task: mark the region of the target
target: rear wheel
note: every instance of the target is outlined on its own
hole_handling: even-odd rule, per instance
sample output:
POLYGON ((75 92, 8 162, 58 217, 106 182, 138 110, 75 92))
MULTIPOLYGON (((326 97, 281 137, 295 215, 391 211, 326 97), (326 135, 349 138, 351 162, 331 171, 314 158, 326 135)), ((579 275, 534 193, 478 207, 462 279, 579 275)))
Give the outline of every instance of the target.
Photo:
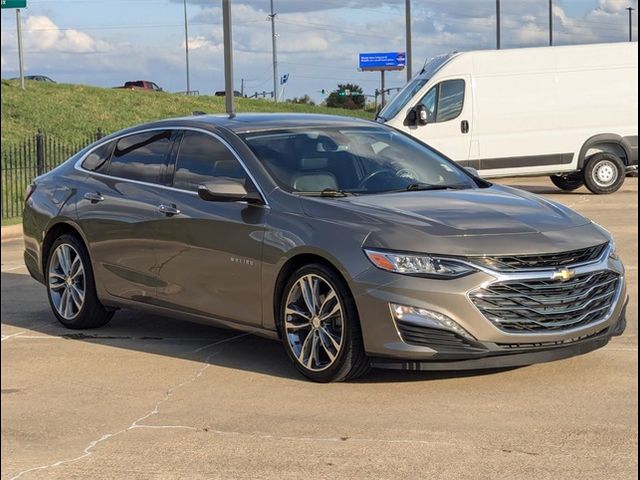
POLYGON ((552 183, 557 187, 563 190, 568 191, 573 191, 579 188, 584 185, 584 181, 583 177, 580 172, 573 173, 562 175, 554 175, 550 176, 552 183))
POLYGON ((592 155, 587 161, 583 173, 585 184, 590 191, 595 194, 607 194, 615 192, 620 189, 625 180, 626 168, 622 160, 614 155, 606 152, 603 152, 592 155))
POLYGON ((358 377, 367 372, 369 368, 369 361, 364 352, 359 320, 354 301, 343 279, 330 269, 320 264, 313 264, 297 269, 285 286, 280 306, 279 328, 285 350, 299 372, 311 380, 319 382, 341 381, 358 377))
POLYGON ((113 317, 113 312, 107 311, 97 298, 93 274, 90 261, 85 247, 75 236, 66 234, 58 238, 51 247, 46 269, 48 299, 54 314, 59 321, 68 328, 77 329, 93 328, 105 325, 113 317))

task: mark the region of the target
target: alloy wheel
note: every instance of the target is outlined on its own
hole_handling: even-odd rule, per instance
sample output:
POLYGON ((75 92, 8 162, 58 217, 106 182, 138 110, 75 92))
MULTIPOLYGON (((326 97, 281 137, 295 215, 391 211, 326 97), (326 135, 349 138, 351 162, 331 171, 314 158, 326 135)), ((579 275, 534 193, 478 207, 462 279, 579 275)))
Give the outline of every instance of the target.
POLYGON ((81 311, 85 301, 86 287, 85 272, 82 260, 77 250, 71 244, 63 243, 58 246, 53 253, 51 258, 49 267, 48 286, 53 305, 59 315, 66 320, 73 320, 81 311))
POLYGON ((284 313, 284 324, 287 341, 296 360, 306 369, 316 372, 325 370, 334 364, 343 347, 344 339, 344 315, 342 305, 334 287, 325 279, 319 275, 313 274, 306 274, 298 279, 291 287, 287 297, 284 313))

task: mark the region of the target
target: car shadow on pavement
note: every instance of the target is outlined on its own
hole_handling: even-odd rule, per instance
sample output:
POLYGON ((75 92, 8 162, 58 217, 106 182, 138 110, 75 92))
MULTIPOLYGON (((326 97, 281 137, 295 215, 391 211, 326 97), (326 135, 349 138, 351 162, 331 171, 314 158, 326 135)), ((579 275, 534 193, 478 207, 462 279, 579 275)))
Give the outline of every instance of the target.
MULTIPOLYGON (((1 280, 2 284, 2 324, 14 327, 19 336, 34 337, 46 342, 46 337, 52 336, 63 341, 80 342, 138 351, 150 354, 168 356, 210 365, 301 381, 306 381, 291 364, 280 342, 240 332, 126 309, 118 311, 106 326, 89 330, 69 330, 58 323, 50 310, 44 287, 27 275, 2 272, 1 280)), ((415 372, 375 369, 353 383, 390 383, 452 379, 461 377, 494 374, 498 370, 488 370, 456 372, 415 372)))

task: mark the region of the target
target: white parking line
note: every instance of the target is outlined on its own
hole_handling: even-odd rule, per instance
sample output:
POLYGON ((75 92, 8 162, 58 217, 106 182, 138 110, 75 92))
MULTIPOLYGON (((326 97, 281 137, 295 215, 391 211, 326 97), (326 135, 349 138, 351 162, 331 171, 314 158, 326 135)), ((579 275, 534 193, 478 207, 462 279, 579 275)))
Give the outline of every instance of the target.
POLYGON ((4 268, 0 271, 3 272, 8 272, 27 268, 23 265, 19 265, 21 266, 17 266, 8 268, 4 268))
POLYGON ((16 333, 8 335, 2 335, 1 340, 2 342, 10 338, 12 338, 20 335, 24 333, 24 331, 21 331, 16 333))

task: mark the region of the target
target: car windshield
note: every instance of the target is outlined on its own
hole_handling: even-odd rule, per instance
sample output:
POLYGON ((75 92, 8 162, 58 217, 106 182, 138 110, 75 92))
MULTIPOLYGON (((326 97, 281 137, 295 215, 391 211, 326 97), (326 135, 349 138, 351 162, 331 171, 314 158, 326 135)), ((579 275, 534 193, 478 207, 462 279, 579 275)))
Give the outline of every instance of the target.
POLYGON ((287 191, 314 194, 371 194, 398 191, 475 188, 477 184, 463 169, 425 145, 387 127, 338 127, 293 129, 242 134, 243 139, 281 187, 287 191))
POLYGON ((379 120, 387 121, 395 117, 400 111, 417 93, 430 79, 423 77, 417 77, 407 84, 380 112, 378 116, 379 120))

